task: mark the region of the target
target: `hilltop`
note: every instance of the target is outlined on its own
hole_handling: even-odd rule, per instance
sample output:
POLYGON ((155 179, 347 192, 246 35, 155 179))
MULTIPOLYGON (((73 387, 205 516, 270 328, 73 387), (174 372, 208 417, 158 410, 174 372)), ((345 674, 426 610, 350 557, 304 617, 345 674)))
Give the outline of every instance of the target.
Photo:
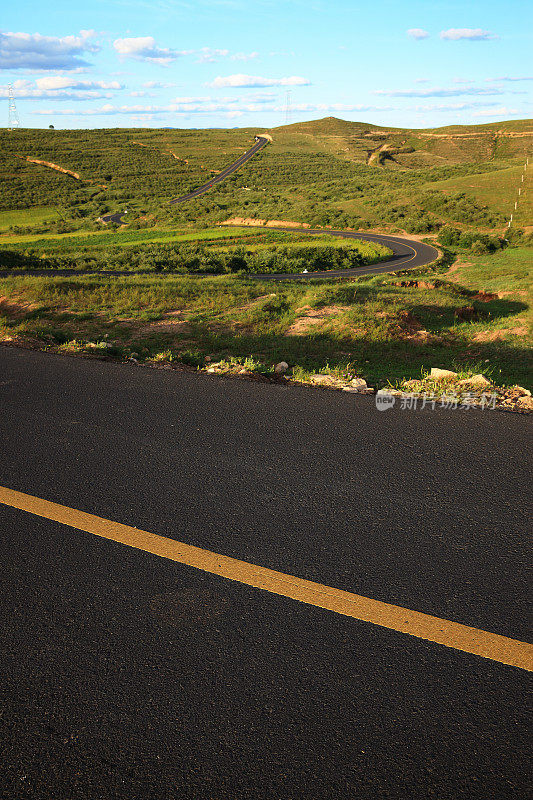
POLYGON ((276 141, 286 144, 297 144, 299 138, 304 148, 312 139, 317 148, 323 148, 337 157, 360 163, 372 163, 391 168, 413 169, 448 164, 474 163, 526 156, 533 151, 533 120, 521 120, 472 126, 456 125, 441 128, 419 129, 386 128, 361 122, 350 122, 333 117, 328 117, 324 119, 278 127, 273 132, 276 141), (372 156, 379 154, 378 159, 372 156))

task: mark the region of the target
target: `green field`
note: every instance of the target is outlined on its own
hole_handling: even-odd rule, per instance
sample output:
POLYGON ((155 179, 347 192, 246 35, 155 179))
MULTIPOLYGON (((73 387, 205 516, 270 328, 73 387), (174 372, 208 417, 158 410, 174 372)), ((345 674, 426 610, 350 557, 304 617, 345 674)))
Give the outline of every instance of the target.
MULTIPOLYGON (((34 208, 0 211, 0 233, 7 233, 12 229, 18 227, 31 227, 57 220, 59 216, 57 209, 50 207, 32 207, 34 208)), ((16 240, 16 237, 10 235, 9 240, 16 240)))

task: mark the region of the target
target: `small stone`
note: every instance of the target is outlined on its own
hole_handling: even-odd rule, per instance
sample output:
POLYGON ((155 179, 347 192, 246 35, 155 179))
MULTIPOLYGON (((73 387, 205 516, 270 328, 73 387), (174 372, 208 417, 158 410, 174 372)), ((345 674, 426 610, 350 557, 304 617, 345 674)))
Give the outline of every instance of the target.
POLYGON ((458 386, 467 385, 471 386, 484 387, 490 385, 490 381, 481 374, 478 374, 462 380, 458 382, 458 386))
POLYGON ((284 373, 288 370, 289 366, 287 362, 283 361, 282 361, 277 364, 276 364, 274 369, 275 373, 279 374, 283 374, 284 373))
POLYGON ((438 380, 456 378, 458 373, 452 371, 438 368, 432 368, 431 370, 430 377, 438 380))
POLYGON ((529 396, 522 396, 517 399, 516 403, 517 407, 521 410, 533 411, 533 397, 529 396))
POLYGON ((331 376, 319 374, 314 374, 310 376, 310 381, 315 384, 320 385, 330 385, 334 382, 331 376))
POLYGON ((516 386, 512 388, 518 393, 520 393, 520 396, 529 397, 531 397, 531 391, 519 386, 516 386))
POLYGON ((351 380, 350 385, 352 387, 358 391, 363 391, 367 389, 367 384, 365 380, 361 378, 353 378, 355 379, 351 380))

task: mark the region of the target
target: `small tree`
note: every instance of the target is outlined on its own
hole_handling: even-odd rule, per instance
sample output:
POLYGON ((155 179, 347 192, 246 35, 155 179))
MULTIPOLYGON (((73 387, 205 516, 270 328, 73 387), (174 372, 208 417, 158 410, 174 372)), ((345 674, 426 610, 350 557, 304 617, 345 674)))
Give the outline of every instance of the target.
POLYGON ((54 130, 54 126, 51 124, 50 123, 49 128, 50 130, 54 130))

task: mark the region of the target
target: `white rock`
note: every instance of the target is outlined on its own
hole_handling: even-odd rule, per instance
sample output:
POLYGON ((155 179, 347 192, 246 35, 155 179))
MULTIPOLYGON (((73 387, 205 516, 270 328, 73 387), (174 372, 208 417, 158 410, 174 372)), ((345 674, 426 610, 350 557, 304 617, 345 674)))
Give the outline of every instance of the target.
POLYGON ((462 380, 458 382, 459 386, 463 385, 476 386, 482 387, 490 385, 490 381, 481 374, 478 374, 462 380))
POLYGON ((358 390, 364 390, 368 388, 365 380, 361 378, 355 378, 350 382, 350 386, 357 389, 358 390))
POLYGON ((277 374, 281 374, 285 373, 288 369, 289 366, 287 362, 283 361, 276 364, 274 370, 277 374))
POLYGON ((438 368, 432 368, 429 376, 437 380, 444 379, 453 378, 457 377, 457 373, 452 371, 438 368))

